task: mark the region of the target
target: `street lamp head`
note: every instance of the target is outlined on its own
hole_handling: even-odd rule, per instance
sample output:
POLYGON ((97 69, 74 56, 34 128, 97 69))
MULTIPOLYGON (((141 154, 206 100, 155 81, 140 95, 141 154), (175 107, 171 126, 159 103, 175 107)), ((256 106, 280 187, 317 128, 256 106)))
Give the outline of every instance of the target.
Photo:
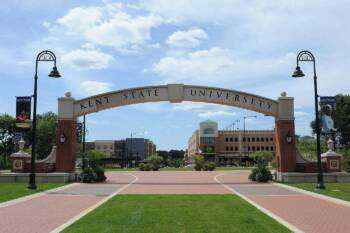
POLYGON ((296 78, 303 77, 305 76, 303 72, 299 66, 296 66, 296 68, 292 75, 292 77, 296 78))
POLYGON ((53 78, 57 78, 61 77, 60 73, 58 71, 56 66, 54 66, 52 70, 48 76, 53 78))

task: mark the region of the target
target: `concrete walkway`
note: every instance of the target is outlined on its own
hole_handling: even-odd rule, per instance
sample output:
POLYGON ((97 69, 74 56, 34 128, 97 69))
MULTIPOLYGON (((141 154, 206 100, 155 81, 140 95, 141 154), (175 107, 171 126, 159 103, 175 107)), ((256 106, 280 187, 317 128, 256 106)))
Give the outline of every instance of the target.
POLYGON ((272 183, 268 184, 259 184, 248 181, 248 172, 225 173, 217 176, 216 180, 224 185, 227 189, 240 196, 279 221, 289 226, 289 228, 296 232, 321 233, 350 233, 350 202, 336 203, 331 199, 324 196, 320 198, 315 195, 304 192, 297 189, 293 189, 272 183))
POLYGON ((101 204, 112 195, 120 191, 133 181, 135 177, 126 173, 118 174, 118 180, 114 174, 109 177, 109 181, 105 184, 75 184, 65 187, 45 192, 39 195, 35 194, 31 198, 30 196, 6 203, 1 203, 0 208, 0 233, 45 233, 50 232, 61 226, 68 223, 73 219, 86 213, 101 204))

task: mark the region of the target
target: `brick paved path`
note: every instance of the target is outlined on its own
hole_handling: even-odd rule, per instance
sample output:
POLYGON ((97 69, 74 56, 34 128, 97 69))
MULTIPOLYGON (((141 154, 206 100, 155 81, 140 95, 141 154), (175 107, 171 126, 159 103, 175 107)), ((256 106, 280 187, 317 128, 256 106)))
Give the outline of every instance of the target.
POLYGON ((29 200, 23 201, 0 208, 0 233, 34 233, 49 232, 73 219, 84 211, 109 197, 113 193, 123 190, 119 193, 129 194, 221 194, 234 192, 261 208, 262 208, 291 226, 295 230, 306 232, 329 233, 335 232, 340 233, 350 232, 350 207, 339 204, 296 191, 291 190, 274 184, 257 184, 248 180, 249 171, 197 172, 160 172, 122 172, 108 173, 108 182, 104 184, 79 184, 57 191, 48 191, 44 194, 29 200), (136 180, 131 186, 129 183, 136 180))
POLYGON ((232 193, 226 189, 215 181, 214 178, 217 175, 222 173, 218 172, 207 172, 185 171, 161 171, 159 172, 133 172, 134 175, 138 177, 138 180, 126 189, 121 192, 123 194, 215 194, 232 193))
POLYGON ((220 175, 217 178, 219 181, 231 188, 236 192, 242 195, 295 227, 303 232, 318 233, 350 233, 350 207, 336 203, 282 187, 275 184, 258 184, 248 181, 248 172, 240 172, 238 173, 228 173, 220 175))
POLYGON ((55 192, 49 191, 45 192, 45 194, 28 200, 23 201, 0 208, 0 233, 46 233, 53 230, 79 214, 83 211, 95 205, 102 200, 131 182, 136 178, 126 173, 122 173, 117 176, 115 175, 109 175, 109 181, 105 184, 76 184, 55 192))

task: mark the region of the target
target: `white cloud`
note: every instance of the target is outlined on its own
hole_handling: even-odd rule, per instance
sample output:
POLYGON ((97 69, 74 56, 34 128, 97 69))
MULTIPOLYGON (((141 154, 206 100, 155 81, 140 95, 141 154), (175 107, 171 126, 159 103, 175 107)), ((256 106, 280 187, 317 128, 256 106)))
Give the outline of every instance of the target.
POLYGON ((82 91, 89 95, 94 95, 110 91, 113 85, 112 83, 95 81, 88 80, 80 83, 80 87, 82 91))
POLYGON ((207 33, 203 30, 198 28, 196 29, 191 29, 187 31, 177 31, 170 35, 167 40, 166 43, 172 46, 177 47, 196 47, 200 45, 201 41, 208 38, 208 37, 207 33))
POLYGON ((77 7, 70 10, 69 11, 66 15, 62 17, 57 19, 56 22, 58 25, 63 27, 65 33, 73 35, 79 35, 83 34, 88 30, 93 27, 97 26, 98 24, 102 22, 102 9, 99 7, 77 7))
POLYGON ((194 113, 197 117, 204 118, 226 117, 231 117, 236 115, 236 113, 232 111, 232 107, 222 105, 207 103, 187 102, 185 102, 180 104, 176 104, 173 108, 174 110, 185 111, 194 113))
MULTIPOLYGON (((74 50, 62 55, 62 60, 63 64, 66 64, 72 66, 72 67, 90 69, 102 69, 108 67, 109 64, 114 60, 112 56, 90 47, 90 49, 80 49, 74 50)), ((87 48, 88 45, 83 46, 87 48)))
POLYGON ((127 10, 128 5, 124 5, 120 3, 108 3, 101 7, 77 7, 72 9, 64 16, 56 20, 56 24, 51 29, 51 31, 61 35, 69 36, 73 36, 91 43, 104 46, 110 46, 115 48, 116 50, 124 52, 136 52, 151 39, 151 29, 158 26, 164 22, 161 17, 151 14, 144 15, 146 14, 133 15, 128 13, 127 10))
POLYGON ((231 112, 219 110, 217 111, 211 111, 203 112, 198 114, 198 117, 205 118, 219 117, 228 116, 233 116, 237 115, 233 112, 231 112))
POLYGON ((158 75, 165 78, 169 82, 175 82, 192 79, 193 80, 199 80, 204 81, 209 80, 216 81, 214 79, 223 74, 233 65, 233 61, 228 51, 218 47, 215 47, 208 50, 201 50, 191 53, 184 57, 166 57, 162 58, 159 62, 153 65, 152 71, 158 75))
POLYGON ((51 23, 47 21, 44 21, 42 24, 43 27, 48 28, 51 26, 51 23))
POLYGON ((236 14, 242 14, 241 8, 247 5, 246 1, 226 0, 221 1, 213 0, 190 0, 192 1, 184 0, 149 0, 146 2, 140 1, 140 6, 145 9, 155 14, 161 15, 162 17, 166 18, 171 21, 176 23, 180 23, 183 21, 192 21, 209 22, 213 23, 217 22, 219 23, 224 20, 236 14))

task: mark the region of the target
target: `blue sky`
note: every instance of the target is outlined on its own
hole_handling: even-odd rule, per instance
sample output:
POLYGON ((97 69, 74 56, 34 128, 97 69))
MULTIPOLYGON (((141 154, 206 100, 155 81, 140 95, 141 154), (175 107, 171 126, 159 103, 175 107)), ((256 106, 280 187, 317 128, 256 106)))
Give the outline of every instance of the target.
MULTIPOLYGON (((295 98, 296 124, 297 134, 310 135, 309 123, 313 117, 313 85, 310 64, 301 64, 307 78, 295 80, 290 77, 295 65, 296 54, 303 49, 308 49, 316 55, 320 95, 348 94, 350 87, 349 67, 350 35, 350 4, 348 0, 321 1, 286 0, 282 1, 240 0, 199 0, 101 1, 65 1, 43 0, 1 1, 0 14, 0 113, 15 114, 15 96, 30 95, 33 90, 34 63, 36 54, 44 49, 51 49, 57 54, 58 66, 63 78, 51 81, 47 76, 52 64, 40 64, 39 75, 39 93, 38 112, 57 111, 57 99, 69 90, 76 99, 108 91, 147 85, 178 83, 224 87, 266 96, 275 99, 284 91, 295 98)), ((237 120, 241 120, 237 127, 242 127, 242 115, 258 115, 258 118, 247 121, 247 129, 273 129, 274 119, 241 109, 201 103, 184 102, 179 104, 161 103, 151 103, 127 106, 108 110, 87 116, 89 133, 88 140, 101 139, 116 139, 128 137, 132 131, 136 136, 151 138, 162 149, 185 148, 188 139, 200 122, 207 119, 217 120, 221 129, 237 120)))

